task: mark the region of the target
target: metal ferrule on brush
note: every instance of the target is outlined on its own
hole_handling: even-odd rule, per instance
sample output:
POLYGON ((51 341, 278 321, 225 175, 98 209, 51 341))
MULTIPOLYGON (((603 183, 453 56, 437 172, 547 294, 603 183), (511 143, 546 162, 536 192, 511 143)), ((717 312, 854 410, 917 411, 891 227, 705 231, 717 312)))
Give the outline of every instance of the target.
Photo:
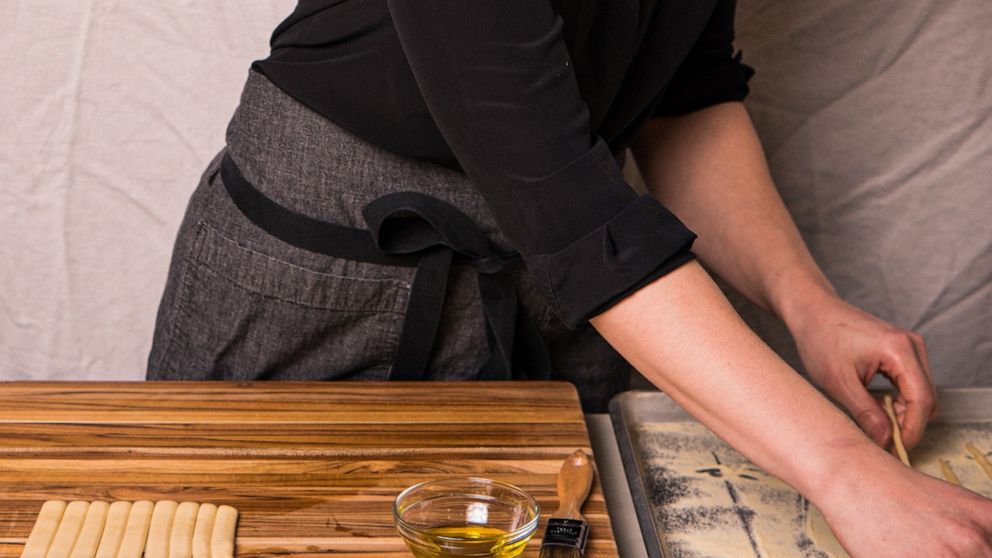
POLYGON ((581 520, 558 518, 551 518, 548 522, 543 539, 543 547, 552 546, 562 546, 577 549, 581 554, 584 550, 589 532, 587 521, 581 520))

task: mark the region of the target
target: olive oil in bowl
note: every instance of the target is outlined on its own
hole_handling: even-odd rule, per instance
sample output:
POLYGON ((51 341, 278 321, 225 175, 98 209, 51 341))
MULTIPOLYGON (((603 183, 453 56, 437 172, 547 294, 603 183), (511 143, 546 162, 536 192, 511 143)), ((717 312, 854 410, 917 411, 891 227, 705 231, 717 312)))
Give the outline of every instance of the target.
POLYGON ((514 540, 513 534, 503 529, 479 525, 464 524, 462 525, 441 526, 425 529, 426 541, 431 548, 418 547, 411 549, 417 558, 460 558, 469 557, 514 558, 521 555, 531 537, 514 540))
POLYGON ((508 484, 472 477, 431 481, 410 487, 398 496, 394 505, 394 519, 398 531, 416 558, 514 558, 521 554, 536 529, 539 515, 539 507, 534 499, 518 488, 508 484))

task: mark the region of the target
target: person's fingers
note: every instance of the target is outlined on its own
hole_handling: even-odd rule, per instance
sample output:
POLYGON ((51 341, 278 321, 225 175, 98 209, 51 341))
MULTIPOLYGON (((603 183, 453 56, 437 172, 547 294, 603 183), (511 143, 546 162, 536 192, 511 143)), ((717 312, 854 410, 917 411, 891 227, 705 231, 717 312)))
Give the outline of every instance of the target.
POLYGON ((934 399, 935 403, 930 414, 929 419, 933 419, 937 414, 938 410, 936 387, 926 348, 925 342, 922 336, 914 332, 910 332, 909 335, 915 349, 917 357, 926 373, 934 399))
POLYGON ((933 413, 936 405, 934 389, 927 373, 917 355, 915 345, 909 336, 904 336, 905 341, 893 343, 885 356, 883 369, 898 389, 897 401, 906 407, 901 417, 900 424, 904 443, 908 449, 916 445, 922 437, 927 421, 933 413))
POLYGON ((857 375, 853 372, 849 374, 838 374, 833 377, 840 378, 839 382, 827 388, 836 400, 847 409, 856 422, 868 436, 880 446, 886 448, 891 444, 892 436, 891 425, 887 415, 879 402, 868 391, 865 385, 860 382, 857 375))

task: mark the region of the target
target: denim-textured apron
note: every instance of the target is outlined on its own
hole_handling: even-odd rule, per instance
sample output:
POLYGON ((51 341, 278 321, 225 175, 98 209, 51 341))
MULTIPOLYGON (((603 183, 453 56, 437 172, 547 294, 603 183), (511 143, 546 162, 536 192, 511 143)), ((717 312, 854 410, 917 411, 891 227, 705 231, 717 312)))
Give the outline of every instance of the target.
POLYGON ((500 231, 482 197, 464 174, 433 164, 393 154, 356 137, 290 97, 256 71, 250 70, 240 103, 227 129, 227 144, 209 165, 192 197, 179 230, 149 358, 147 379, 290 380, 436 380, 563 379, 575 383, 587 411, 604 411, 610 397, 628 386, 632 367, 588 324, 571 331, 557 318, 547 293, 534 283, 517 254, 500 231))

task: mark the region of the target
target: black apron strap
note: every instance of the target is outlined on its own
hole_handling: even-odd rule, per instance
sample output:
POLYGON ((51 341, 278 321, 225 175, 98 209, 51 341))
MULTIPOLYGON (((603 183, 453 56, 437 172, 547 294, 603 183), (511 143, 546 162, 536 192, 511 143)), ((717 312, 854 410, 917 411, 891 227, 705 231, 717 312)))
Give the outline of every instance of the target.
POLYGON ((226 190, 239 210, 254 224, 269 234, 295 247, 329 256, 378 264, 411 267, 416 266, 419 258, 414 255, 395 255, 382 252, 375 245, 367 231, 318 220, 285 208, 267 197, 245 178, 228 153, 224 154, 220 168, 222 181, 226 190))
MULTIPOLYGON (((530 322, 520 307, 509 270, 510 263, 520 257, 516 252, 504 252, 488 240, 484 232, 474 221, 454 206, 431 196, 417 192, 398 192, 382 196, 365 205, 363 214, 376 245, 384 252, 399 254, 417 253, 442 247, 450 249, 462 260, 475 266, 478 273, 478 284, 484 315, 490 357, 480 371, 480 380, 511 379, 515 355, 518 369, 525 368, 529 379, 550 379, 550 358, 535 326, 517 328, 518 321, 530 322), (524 355, 514 354, 519 336, 527 337, 518 344, 532 354, 524 355)), ((420 315, 411 308, 407 313, 403 329, 423 329, 432 336, 426 346, 432 346, 438 325, 437 321, 428 321, 426 315, 420 315)), ((411 376, 422 378, 426 368, 421 369, 414 363, 397 358, 393 365, 393 372, 404 378, 411 376), (399 369, 409 366, 410 370, 399 369)), ((447 282, 432 275, 436 283, 424 288, 434 290, 432 299, 441 300, 447 282)), ((422 279, 419 265, 414 290, 422 279)), ((429 319, 440 320, 440 309, 429 319)))
POLYGON ((503 251, 491 243, 479 226, 460 210, 434 197, 416 192, 398 192, 379 197, 363 207, 363 216, 370 230, 357 229, 314 219, 285 208, 268 198, 246 180, 229 155, 225 154, 221 166, 222 182, 235 204, 253 223, 280 240, 302 249, 330 256, 387 265, 416 267, 407 310, 389 376, 390 380, 424 380, 439 326, 451 263, 474 265, 477 271, 490 357, 480 370, 480 379, 549 379, 551 366, 547 350, 538 330, 520 306, 508 269, 510 264, 520 258, 519 253, 503 251))
POLYGON ((392 361, 389 373, 389 379, 399 381, 424 379, 440 323, 441 315, 453 252, 445 247, 433 247, 426 250, 419 261, 412 286, 409 300, 397 348, 392 361))

